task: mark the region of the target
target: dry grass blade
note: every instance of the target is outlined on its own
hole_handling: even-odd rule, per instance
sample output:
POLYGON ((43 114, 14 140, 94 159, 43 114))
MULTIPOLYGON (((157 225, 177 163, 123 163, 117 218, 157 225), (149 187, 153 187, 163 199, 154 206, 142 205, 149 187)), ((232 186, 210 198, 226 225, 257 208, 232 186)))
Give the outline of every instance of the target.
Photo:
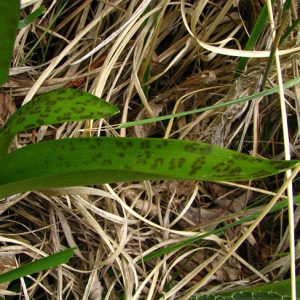
MULTIPOLYGON (((22 1, 21 17, 25 17, 42 4, 46 7, 46 16, 20 30, 16 42, 10 79, 0 90, 6 102, 0 108, 1 125, 14 109, 31 100, 34 95, 66 86, 92 92, 117 106, 122 113, 109 119, 48 126, 19 134, 12 147, 17 148, 51 139, 99 135, 107 136, 154 137, 204 141, 266 158, 283 159, 287 150, 293 159, 299 159, 299 86, 285 91, 287 124, 281 122, 282 109, 277 93, 243 106, 232 106, 118 131, 113 129, 117 124, 201 108, 239 98, 260 90, 272 43, 268 22, 252 53, 243 50, 262 7, 260 1, 121 1, 69 1, 63 8, 64 1, 22 1), (233 83, 233 78, 240 56, 251 56, 246 71, 233 83), (284 148, 282 128, 287 125, 290 149, 284 148), (146 79, 147 69, 150 65, 150 77, 146 79), (145 95, 145 86, 149 88, 149 95, 145 95)), ((45 299, 150 299, 186 299, 192 295, 216 293, 288 277, 289 270, 286 266, 289 256, 279 256, 290 251, 288 231, 284 231, 288 224, 286 210, 282 209, 267 215, 271 205, 289 198, 282 192, 288 181, 282 176, 275 176, 266 179, 236 184, 174 181, 133 182, 89 187, 78 187, 17 195, 0 203, 0 256, 13 255, 19 265, 70 247, 77 247, 76 254, 69 264, 33 275, 22 281, 18 295, 26 299, 36 299, 39 295, 45 299), (258 210, 264 212, 259 219, 249 219, 242 224, 230 228, 231 223, 253 215, 258 210), (186 239, 206 233, 204 239, 185 245, 186 239), (221 230, 218 234, 208 234, 214 230, 221 230)), ((280 57, 281 78, 283 83, 298 76, 299 57, 295 52, 300 49, 295 29, 280 46, 277 53, 280 57)), ((279 66, 273 63, 267 77, 266 89, 277 85, 279 66)), ((300 5, 294 1, 287 24, 292 24, 298 17, 300 5)), ((281 6, 273 6, 275 28, 280 22, 281 6)), ((299 249, 295 249, 295 266, 298 273, 299 249)), ((299 182, 295 181, 294 192, 299 193, 299 182)), ((11 293, 10 286, 3 286, 6 294, 11 293)), ((299 220, 299 208, 295 212, 295 220, 299 220)), ((296 230, 300 225, 295 221, 296 230)))

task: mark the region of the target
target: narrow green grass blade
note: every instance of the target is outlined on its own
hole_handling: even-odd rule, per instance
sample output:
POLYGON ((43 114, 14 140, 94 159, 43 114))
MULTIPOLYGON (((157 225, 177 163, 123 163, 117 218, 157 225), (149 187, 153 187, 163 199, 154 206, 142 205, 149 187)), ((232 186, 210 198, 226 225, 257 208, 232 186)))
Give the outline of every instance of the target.
POLYGON ((19 29, 23 28, 31 23, 40 16, 44 13, 45 9, 45 7, 44 6, 40 6, 39 8, 34 11, 29 15, 25 18, 19 21, 18 25, 18 29, 19 29))
MULTIPOLYGON (((273 88, 267 89, 257 93, 244 97, 225 102, 218 104, 188 111, 177 113, 170 115, 166 115, 153 118, 146 119, 130 122, 124 123, 118 126, 116 129, 127 128, 139 125, 147 124, 151 123, 170 119, 203 112, 210 110, 216 109, 248 101, 269 95, 273 94, 279 91, 277 86, 273 88)), ((300 83, 300 77, 297 77, 285 83, 284 86, 285 89, 289 88, 299 83, 300 83)))
POLYGON ((19 14, 20 6, 19 0, 15 0, 9 1, 2 0, 0 3, 0 37, 1 41, 0 54, 0 86, 6 82, 8 78, 11 60, 15 38, 16 37, 19 18, 19 14))
POLYGON ((298 17, 292 24, 292 25, 288 27, 284 34, 282 36, 280 40, 279 45, 281 45, 287 37, 291 34, 293 30, 297 29, 298 24, 299 26, 300 21, 300 17, 298 17))
POLYGON ((45 35, 49 32, 50 28, 54 25, 57 20, 61 15, 64 9, 67 5, 69 1, 67 0, 63 1, 61 1, 61 7, 55 16, 54 16, 44 32, 41 35, 35 44, 31 47, 29 51, 25 56, 18 66, 20 66, 24 64, 28 58, 32 56, 32 54, 36 49, 37 47, 41 42, 45 35))
MULTIPOLYGON (((267 21, 268 15, 267 4, 265 3, 256 22, 247 42, 245 46, 245 50, 253 50, 264 28, 267 21)), ((240 76, 243 72, 249 60, 250 59, 246 57, 242 57, 239 62, 238 65, 237 69, 235 73, 234 78, 235 79, 240 76)), ((274 3, 274 0, 272 0, 272 3, 274 3)))
POLYGON ((226 296, 220 295, 206 295, 200 296, 196 298, 191 298, 188 300, 292 300, 291 296, 286 296, 278 293, 270 292, 262 292, 259 291, 255 292, 232 292, 231 295, 226 296))
POLYGON ((78 138, 48 141, 27 146, 9 153, 0 159, 0 198, 24 191, 73 186, 130 181, 174 179, 213 181, 232 181, 247 180, 265 177, 282 172, 293 167, 299 163, 298 161, 274 161, 257 158, 230 150, 207 144, 188 141, 155 139, 95 137, 93 138, 78 138))
MULTIPOLYGON (((257 212, 250 215, 242 218, 236 221, 231 222, 227 225, 223 226, 212 231, 204 234, 197 234, 194 236, 186 239, 173 245, 168 246, 154 251, 143 257, 143 259, 138 261, 137 263, 145 262, 160 257, 165 254, 175 251, 191 244, 199 242, 207 237, 214 235, 219 235, 230 228, 234 228, 240 225, 253 220, 257 218, 262 211, 262 210, 258 208, 257 212)), ((274 205, 270 210, 269 213, 273 213, 277 211, 288 207, 288 200, 282 200, 274 205)), ((294 205, 300 203, 300 195, 294 196, 294 205)))
POLYGON ((41 259, 39 259, 30 263, 26 264, 15 269, 7 272, 0 275, 0 284, 20 278, 25 276, 39 272, 43 270, 57 266, 68 262, 70 258, 74 255, 75 248, 71 248, 57 253, 41 259))
POLYGON ((81 91, 73 89, 67 89, 61 88, 43 95, 39 95, 23 106, 14 113, 0 130, 0 157, 7 153, 12 139, 17 133, 39 127, 43 125, 56 124, 66 122, 93 119, 104 118, 115 114, 119 112, 118 108, 103 100, 91 94, 81 91))

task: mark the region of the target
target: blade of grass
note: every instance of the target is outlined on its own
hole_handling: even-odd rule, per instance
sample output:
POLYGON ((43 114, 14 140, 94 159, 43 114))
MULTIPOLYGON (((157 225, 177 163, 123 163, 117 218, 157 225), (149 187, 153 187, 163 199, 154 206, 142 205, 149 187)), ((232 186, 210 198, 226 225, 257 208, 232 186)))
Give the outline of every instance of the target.
MULTIPOLYGON (((187 246, 200 241, 212 235, 221 235, 224 231, 229 229, 251 221, 257 218, 262 211, 260 208, 258 211, 246 217, 242 218, 227 225, 207 233, 199 235, 199 233, 193 237, 186 239, 183 241, 173 245, 165 247, 166 248, 156 250, 145 256, 137 262, 138 264, 149 261, 149 260, 157 258, 163 255, 177 250, 185 246, 187 246)), ((288 207, 288 200, 282 200, 274 205, 270 210, 269 213, 273 213, 277 211, 288 207)), ((294 204, 300 203, 300 195, 294 197, 294 204)))
MULTIPOLYGON (((289 14, 287 10, 286 5, 289 1, 288 0, 285 4, 285 8, 283 11, 283 15, 280 22, 281 22, 278 29, 275 35, 275 27, 274 23, 270 25, 273 38, 271 51, 268 60, 266 68, 264 72, 264 76, 259 90, 263 90, 268 79, 269 74, 274 61, 275 53, 276 52, 278 51, 278 47, 280 42, 281 35, 285 28, 289 17, 289 14)), ((272 12, 272 6, 271 2, 268 6, 269 14, 273 13, 272 12)), ((266 4, 270 3, 267 0, 266 4)), ((279 85, 279 89, 280 91, 280 87, 279 85)))
POLYGON ((25 27, 31 23, 45 12, 45 8, 44 6, 40 6, 39 8, 34 11, 29 15, 25 18, 19 21, 18 28, 19 29, 20 29, 25 27))
MULTIPOLYGON (((149 88, 150 88, 148 83, 150 79, 151 73, 151 66, 152 64, 150 59, 146 59, 146 60, 143 61, 143 64, 146 64, 145 71, 142 77, 142 89, 144 93, 146 98, 148 99, 149 95, 149 88)), ((155 16, 154 28, 156 28, 158 23, 158 13, 156 13, 155 16)), ((150 11, 150 5, 147 6, 149 7, 147 7, 142 15, 144 15, 150 11)), ((143 23, 142 27, 145 27, 149 20, 149 18, 147 18, 143 23)), ((144 42, 144 46, 149 37, 149 32, 145 37, 144 42)), ((149 58, 152 57, 153 49, 150 49, 151 53, 147 54, 149 55, 149 58)), ((143 66, 142 68, 142 73, 143 71, 143 66)))
POLYGON ((19 67, 20 66, 32 55, 32 53, 40 43, 49 30, 55 23, 57 19, 61 14, 68 3, 68 1, 65 1, 64 5, 62 5, 62 6, 56 15, 51 21, 47 28, 46 29, 41 35, 40 37, 30 50, 26 55, 23 60, 19 63, 19 67))
POLYGON ((221 260, 207 273, 202 280, 193 286, 193 288, 185 295, 185 299, 191 296, 204 285, 206 284, 211 277, 229 258, 240 246, 248 237, 258 225, 262 220, 269 212, 276 203, 281 196, 298 173, 300 169, 300 164, 293 172, 290 177, 286 180, 277 193, 266 206, 255 220, 251 224, 248 228, 238 240, 234 244, 221 260))
MULTIPOLYGON (((268 16, 268 12, 266 3, 265 3, 256 22, 247 42, 245 46, 245 50, 253 50, 263 30, 267 20, 268 16)), ((234 79, 235 79, 240 76, 243 72, 250 58, 248 57, 241 57, 234 75, 234 79)), ((274 4, 274 0, 272 1, 274 4)))
MULTIPOLYGON (((127 128, 135 126, 140 125, 166 120, 173 118, 181 117, 187 115, 204 112, 209 110, 216 109, 243 102, 266 96, 278 92, 278 87, 273 87, 275 88, 268 89, 261 92, 237 99, 218 104, 198 109, 182 112, 170 115, 168 115, 152 118, 125 123, 118 126, 117 125, 115 129, 127 128)), ((300 83, 300 77, 298 77, 288 82, 283 85, 284 88, 289 88, 299 83, 300 83)))
MULTIPOLYGON (((278 46, 280 37, 288 17, 288 9, 291 3, 290 0, 286 1, 284 6, 282 19, 282 23, 276 33, 273 14, 271 2, 268 0, 266 3, 268 4, 270 27, 272 34, 273 44, 272 49, 275 59, 279 92, 280 103, 282 124, 284 147, 285 158, 290 160, 290 149, 289 132, 287 120, 287 115, 285 99, 285 95, 283 86, 283 82, 281 69, 280 58, 278 52, 279 51, 278 46)), ((288 208, 289 230, 290 252, 290 265, 291 287, 291 291, 292 299, 296 299, 296 267, 295 263, 296 259, 295 246, 295 235, 294 214, 293 191, 292 181, 287 188, 287 192, 289 204, 288 208)), ((286 173, 287 178, 291 176, 291 172, 289 169, 286 173)), ((269 61, 273 58, 270 56, 269 61)))
POLYGON ((281 45, 286 38, 290 35, 295 28, 299 25, 300 21, 300 17, 298 17, 293 23, 291 26, 290 25, 284 34, 283 34, 280 40, 279 45, 281 45))
POLYGON ((72 248, 54 254, 44 258, 39 259, 19 267, 13 270, 7 272, 0 275, 0 284, 20 278, 25 276, 39 272, 43 270, 51 268, 68 262, 70 258, 74 255, 74 252, 76 248, 72 248))

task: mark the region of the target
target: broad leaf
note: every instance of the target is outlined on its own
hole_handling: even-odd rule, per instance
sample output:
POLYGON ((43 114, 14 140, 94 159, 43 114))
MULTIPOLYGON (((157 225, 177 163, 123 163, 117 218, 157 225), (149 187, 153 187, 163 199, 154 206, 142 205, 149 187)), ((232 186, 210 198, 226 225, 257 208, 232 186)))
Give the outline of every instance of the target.
MULTIPOLYGON (((287 279, 282 281, 261 285, 254 286, 235 291, 222 294, 214 295, 206 295, 195 297, 190 298, 190 300, 218 300, 249 299, 263 299, 261 300, 268 299, 288 300, 291 299, 291 280, 287 279)), ((298 287, 300 284, 300 276, 296 276, 296 283, 298 287)), ((299 294, 297 294, 297 299, 299 299, 299 294)))
POLYGON ((15 134, 27 130, 33 129, 45 125, 74 121, 104 118, 115 114, 119 112, 117 108, 109 103, 91 94, 81 91, 73 89, 66 89, 62 88, 36 97, 17 110, 8 120, 0 131, 0 157, 6 153, 15 134))
POLYGON ((230 150, 207 144, 197 142, 174 140, 127 138, 94 137, 92 138, 76 138, 50 141, 33 144, 9 153, 0 159, 0 198, 19 192, 60 187, 130 181, 176 179, 214 181, 233 181, 254 179, 268 176, 282 172, 295 166, 299 161, 274 161, 257 158, 230 150))
POLYGON ((0 131, 0 198, 20 192, 78 185, 83 185, 129 181, 175 179, 217 181, 233 181, 254 179, 268 176, 282 172, 295 166, 299 161, 273 161, 256 158, 233 151, 202 143, 187 141, 156 139, 119 138, 78 138, 48 141, 30 145, 7 154, 11 141, 16 133, 48 124, 53 124, 71 121, 107 117, 118 112, 117 108, 93 95, 84 92, 71 89, 59 89, 47 94, 36 97, 30 102, 21 107, 6 123, 0 131))
POLYGON ((9 72, 14 43, 17 32, 18 24, 19 20, 20 0, 14 0, 8 1, 2 0, 0 3, 0 37, 1 41, 0 54, 0 86, 4 84, 7 80, 9 72))

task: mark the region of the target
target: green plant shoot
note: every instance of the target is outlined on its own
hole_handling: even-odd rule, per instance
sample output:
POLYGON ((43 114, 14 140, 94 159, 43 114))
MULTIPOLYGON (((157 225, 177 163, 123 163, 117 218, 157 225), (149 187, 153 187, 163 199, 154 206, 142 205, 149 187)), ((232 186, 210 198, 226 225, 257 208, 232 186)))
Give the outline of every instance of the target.
POLYGON ((2 44, 0 48, 0 86, 4 84, 7 80, 9 72, 11 59, 14 45, 14 43, 17 32, 19 18, 20 0, 13 0, 11 1, 0 1, 0 36, 2 44))
POLYGON ((2 149, 0 161, 0 198, 24 191, 37 190, 71 186, 130 181, 174 179, 213 181, 237 181, 255 179, 277 174, 293 167, 299 163, 298 161, 275 161, 257 158, 212 145, 198 142, 175 140, 104 137, 76 138, 48 141, 30 145, 7 154, 8 144, 16 133, 46 124, 105 117, 115 114, 119 110, 107 102, 89 94, 70 89, 61 89, 37 97, 19 109, 7 122, 0 132, 0 149, 2 149))

